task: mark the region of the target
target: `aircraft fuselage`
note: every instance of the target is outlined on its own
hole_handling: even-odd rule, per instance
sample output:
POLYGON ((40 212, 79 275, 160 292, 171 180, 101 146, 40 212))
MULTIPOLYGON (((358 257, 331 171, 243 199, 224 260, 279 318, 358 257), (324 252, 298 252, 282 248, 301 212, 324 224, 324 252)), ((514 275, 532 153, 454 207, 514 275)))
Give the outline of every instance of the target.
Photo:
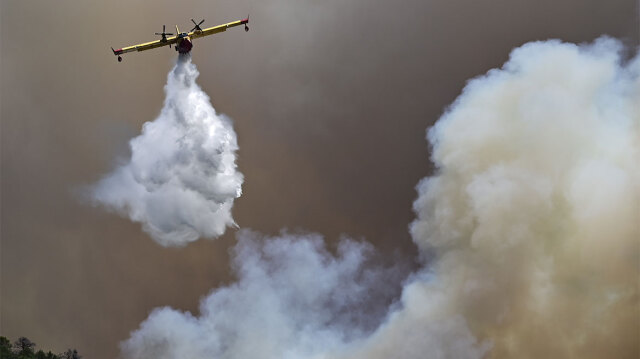
POLYGON ((176 51, 177 51, 182 54, 185 54, 190 52, 193 46, 191 39, 187 34, 188 33, 183 33, 179 35, 179 39, 175 46, 176 51))
POLYGON ((162 33, 155 33, 163 37, 158 40, 135 45, 117 49, 111 48, 118 61, 122 61, 121 55, 127 53, 136 51, 138 52, 166 46, 174 46, 176 51, 182 54, 187 54, 193 49, 193 39, 211 35, 223 32, 232 27, 244 25, 245 31, 249 30, 248 26, 249 18, 240 20, 204 29, 200 29, 200 25, 205 21, 203 20, 198 23, 191 19, 195 26, 190 32, 180 32, 176 24, 176 36, 166 37, 174 34, 166 33, 164 24, 162 33))

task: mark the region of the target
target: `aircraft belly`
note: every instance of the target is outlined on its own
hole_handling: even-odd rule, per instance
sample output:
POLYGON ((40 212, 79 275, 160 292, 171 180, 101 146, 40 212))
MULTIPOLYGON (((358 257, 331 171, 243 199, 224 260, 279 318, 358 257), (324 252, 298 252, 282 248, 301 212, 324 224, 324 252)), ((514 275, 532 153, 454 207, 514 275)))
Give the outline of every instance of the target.
POLYGON ((186 53, 190 52, 193 46, 193 45, 189 38, 185 38, 181 40, 177 47, 177 49, 179 53, 186 53))

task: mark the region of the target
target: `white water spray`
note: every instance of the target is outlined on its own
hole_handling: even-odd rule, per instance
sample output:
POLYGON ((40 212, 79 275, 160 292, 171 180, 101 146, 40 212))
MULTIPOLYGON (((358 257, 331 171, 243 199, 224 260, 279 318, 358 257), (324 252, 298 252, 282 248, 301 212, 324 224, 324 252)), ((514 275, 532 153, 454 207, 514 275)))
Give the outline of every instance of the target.
POLYGON ((180 56, 177 63, 168 75, 165 104, 160 114, 154 121, 145 123, 141 135, 130 141, 131 159, 100 181, 93 189, 93 199, 108 208, 128 216, 131 220, 142 223, 143 229, 159 243, 166 246, 180 246, 202 237, 213 238, 222 235, 227 227, 235 225, 231 212, 234 200, 240 196, 243 177, 236 169, 235 153, 238 148, 236 137, 230 119, 215 112, 208 97, 195 82, 199 74, 189 56, 180 56))

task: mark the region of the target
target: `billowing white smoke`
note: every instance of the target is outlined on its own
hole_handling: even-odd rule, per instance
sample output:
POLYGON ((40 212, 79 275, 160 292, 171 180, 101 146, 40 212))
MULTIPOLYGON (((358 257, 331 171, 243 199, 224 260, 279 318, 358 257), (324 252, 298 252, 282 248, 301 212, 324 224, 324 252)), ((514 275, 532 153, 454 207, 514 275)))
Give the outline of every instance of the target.
MULTIPOLYGON (((411 227, 413 238, 421 249, 435 252, 439 260, 432 268, 438 294, 447 297, 447 309, 464 316, 475 337, 492 341, 492 357, 509 358, 601 358, 605 357, 636 358, 640 356, 640 178, 640 55, 626 64, 621 57, 622 45, 613 39, 602 38, 587 47, 553 41, 530 43, 514 51, 502 70, 492 70, 487 75, 471 81, 450 109, 428 133, 438 174, 421 182, 415 208, 418 218, 411 227)), ((433 297, 433 283, 427 283, 424 296, 433 297)))
POLYGON ((143 229, 159 243, 166 246, 179 246, 202 237, 214 238, 223 234, 227 226, 235 225, 231 213, 234 199, 240 196, 243 177, 236 169, 235 154, 238 147, 235 133, 228 118, 215 112, 208 97, 195 82, 199 73, 189 56, 180 56, 178 62, 168 76, 164 106, 160 114, 154 121, 145 123, 141 135, 130 141, 131 160, 100 181, 93 189, 93 199, 105 206, 142 223, 143 229))
POLYGON ((384 314, 395 286, 382 287, 377 285, 380 281, 398 281, 396 269, 379 270, 364 270, 372 251, 371 245, 350 240, 341 241, 337 257, 329 254, 320 235, 295 236, 284 234, 275 238, 265 239, 250 231, 242 230, 237 236, 239 241, 234 250, 234 267, 239 277, 237 283, 211 293, 201 304, 201 316, 197 317, 168 308, 157 308, 122 347, 125 357, 157 359, 182 358, 245 358, 250 357, 292 359, 310 357, 328 350, 338 350, 351 340, 361 337, 375 328, 384 314))
POLYGON ((373 331, 360 323, 377 323, 380 318, 368 319, 365 307, 378 302, 380 289, 390 285, 383 275, 373 274, 365 281, 360 273, 380 273, 363 265, 363 244, 344 244, 337 258, 327 254, 317 239, 285 237, 262 242, 241 231, 236 254, 237 284, 216 290, 202 301, 200 317, 166 308, 156 310, 122 346, 125 357, 132 358, 380 358, 568 358, 637 358, 640 354, 638 338, 640 254, 640 57, 624 64, 620 56, 621 45, 612 39, 601 39, 586 47, 554 41, 531 43, 515 50, 503 68, 471 81, 463 93, 429 132, 437 174, 421 181, 414 207, 418 217, 411 227, 412 237, 426 258, 435 258, 407 281, 400 298, 373 331))

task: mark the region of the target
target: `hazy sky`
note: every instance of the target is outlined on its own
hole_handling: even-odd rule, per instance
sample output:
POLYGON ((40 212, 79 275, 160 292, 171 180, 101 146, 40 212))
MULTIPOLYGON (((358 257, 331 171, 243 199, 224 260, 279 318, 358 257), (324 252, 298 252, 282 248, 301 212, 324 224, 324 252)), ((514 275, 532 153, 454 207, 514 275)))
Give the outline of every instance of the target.
POLYGON ((414 217, 411 208, 418 180, 430 172, 425 131, 461 91, 465 81, 505 62, 511 49, 528 41, 554 38, 574 42, 588 42, 604 34, 619 38, 633 48, 639 44, 638 2, 631 0, 519 0, 275 1, 71 1, 1 1, 1 303, 0 334, 12 338, 27 336, 41 347, 58 351, 74 346, 87 358, 116 358, 120 341, 126 339, 155 306, 167 306, 196 311, 199 298, 230 279, 228 248, 235 243, 233 229, 217 240, 202 240, 181 249, 160 248, 134 222, 89 206, 78 199, 78 189, 99 179, 128 154, 128 140, 138 134, 143 123, 154 119, 162 106, 166 76, 177 56, 173 50, 163 49, 126 55, 119 64, 109 49, 152 40, 163 24, 189 30, 190 18, 205 18, 207 27, 252 15, 248 34, 238 27, 220 35, 194 41, 193 60, 201 73, 198 82, 210 96, 215 109, 232 117, 240 146, 238 164, 245 177, 242 195, 232 213, 240 226, 273 235, 283 228, 319 232, 333 243, 342 234, 368 240, 390 259, 399 256, 410 262, 417 254, 406 228, 414 217))

